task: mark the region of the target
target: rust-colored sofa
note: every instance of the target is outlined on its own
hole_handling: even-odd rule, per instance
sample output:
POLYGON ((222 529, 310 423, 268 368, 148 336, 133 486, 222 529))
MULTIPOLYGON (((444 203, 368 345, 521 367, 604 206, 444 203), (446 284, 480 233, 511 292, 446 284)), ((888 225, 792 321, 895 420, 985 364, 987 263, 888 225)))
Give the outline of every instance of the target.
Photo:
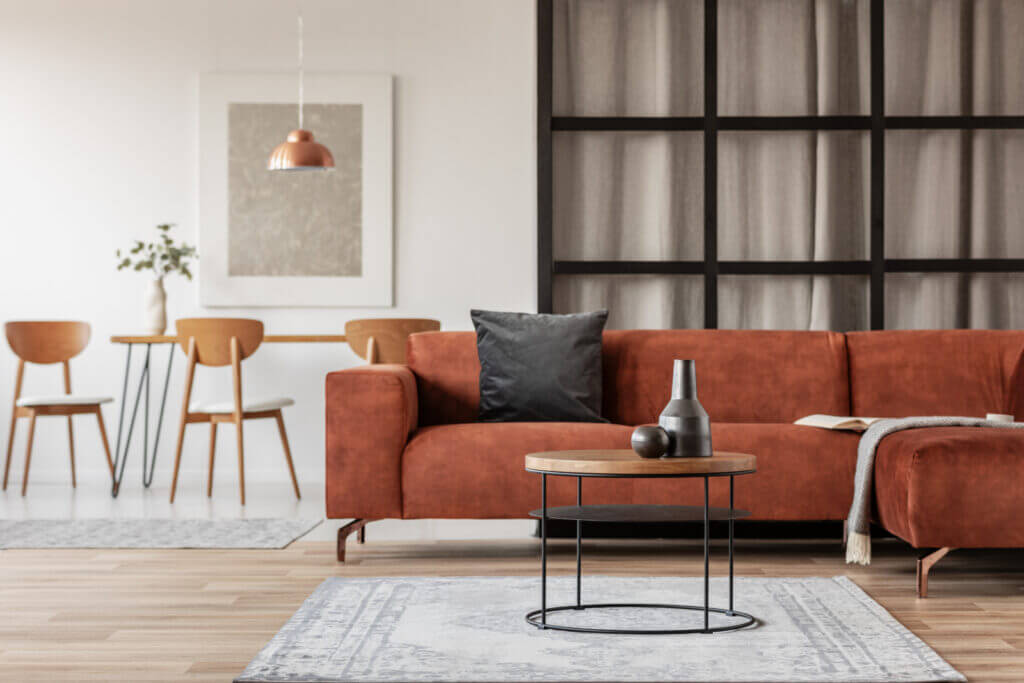
MULTIPOLYGON (((673 358, 696 359, 700 400, 711 417, 714 448, 757 454, 758 474, 736 480, 736 502, 759 520, 844 520, 851 503, 858 434, 795 426, 793 420, 812 413, 871 416, 1016 414, 1024 413, 1022 359, 1024 332, 979 330, 827 332, 700 330, 606 331, 603 354, 603 414, 611 423, 477 423, 479 365, 473 332, 441 332, 412 335, 408 343, 408 365, 366 366, 330 373, 326 382, 326 502, 328 518, 356 518, 339 532, 339 559, 343 559, 345 537, 371 520, 386 518, 522 518, 538 504, 537 477, 524 472, 523 455, 533 451, 585 448, 627 448, 633 425, 654 422, 668 399, 673 358)), ((1024 433, 1013 430, 949 428, 900 432, 884 439, 875 460, 876 520, 894 534, 918 548, 1024 546, 1024 524, 1017 523, 1019 501, 1024 500, 1024 433)), ((698 480, 588 480, 585 493, 590 500, 645 503, 696 500, 702 495, 698 480)), ((557 477, 549 483, 551 504, 567 504, 574 500, 574 481, 557 477)), ((712 485, 712 504, 727 504, 727 487, 712 485)))

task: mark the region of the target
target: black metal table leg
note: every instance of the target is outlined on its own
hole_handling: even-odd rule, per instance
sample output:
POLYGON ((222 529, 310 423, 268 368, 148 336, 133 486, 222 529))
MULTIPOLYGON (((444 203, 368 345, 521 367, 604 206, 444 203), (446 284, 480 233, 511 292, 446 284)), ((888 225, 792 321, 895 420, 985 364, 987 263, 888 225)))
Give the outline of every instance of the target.
POLYGON ((119 490, 119 479, 116 474, 121 456, 121 441, 125 407, 127 399, 128 380, 130 372, 132 351, 133 344, 127 344, 126 363, 123 380, 121 400, 119 410, 119 416, 117 437, 115 449, 114 466, 114 481, 112 485, 112 496, 117 497, 119 490))
POLYGON ((146 353, 145 370, 144 375, 140 382, 144 381, 145 385, 144 404, 143 437, 143 447, 142 451, 143 463, 143 482, 145 478, 145 463, 149 448, 149 420, 151 376, 150 369, 150 363, 151 345, 147 345, 146 353))
POLYGON ((729 557, 729 601, 728 616, 733 616, 734 604, 734 476, 729 476, 729 519, 728 523, 729 535, 728 547, 729 557))
POLYGON ((542 474, 542 502, 541 535, 542 544, 541 551, 541 584, 542 588, 541 611, 541 628, 546 627, 546 585, 547 519, 547 487, 546 474, 542 474))
MULTIPOLYGON (((118 495, 123 476, 133 434, 142 392, 146 376, 149 372, 150 344, 146 344, 146 354, 128 426, 128 430, 124 440, 124 450, 120 451, 122 423, 119 419, 119 430, 117 442, 120 450, 115 454, 115 469, 117 473, 112 494, 115 498, 118 495)), ((128 373, 130 373, 130 367, 126 367, 126 385, 128 373)))
POLYGON ((152 452, 149 449, 149 404, 151 381, 151 343, 146 343, 146 352, 133 406, 131 411, 126 435, 124 431, 124 420, 128 386, 131 369, 131 358, 133 344, 129 342, 125 369, 114 459, 115 477, 111 495, 117 498, 124 474, 140 403, 144 401, 143 454, 142 480, 144 487, 150 487, 153 478, 170 377, 174 347, 172 343, 162 394, 162 397, 152 452), (143 389, 146 395, 143 399, 143 389))
MULTIPOLYGON (((582 534, 582 521, 577 519, 576 526, 577 537, 576 540, 576 597, 577 609, 582 609, 581 604, 581 558, 582 548, 581 544, 582 534)), ((581 493, 582 485, 582 477, 577 477, 577 506, 582 506, 582 501, 581 493)))
POLYGON ((705 476, 704 479, 704 611, 704 632, 708 634, 709 630, 709 559, 710 549, 709 540, 710 535, 709 531, 709 478, 705 476))
MULTIPOLYGON (((151 486, 155 472, 155 463, 157 455, 165 410, 175 348, 175 344, 170 344, 162 396, 154 438, 153 448, 147 463, 146 453, 144 450, 143 461, 143 487, 148 488, 151 486)), ((148 386, 147 388, 147 404, 148 402, 148 386)))

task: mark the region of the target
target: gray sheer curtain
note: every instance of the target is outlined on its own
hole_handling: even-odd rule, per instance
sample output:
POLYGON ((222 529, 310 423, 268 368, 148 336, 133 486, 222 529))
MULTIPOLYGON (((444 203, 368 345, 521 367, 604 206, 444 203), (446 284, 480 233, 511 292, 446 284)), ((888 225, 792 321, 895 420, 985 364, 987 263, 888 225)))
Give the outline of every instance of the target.
MULTIPOLYGON (((703 255, 703 148, 701 133, 633 133, 583 132, 553 136, 555 190, 554 195, 554 258, 576 260, 626 260, 701 259, 703 255)), ((558 115, 660 116, 675 115, 690 116, 703 114, 703 4, 701 0, 619 0, 608 2, 555 2, 554 111, 558 115)), ((554 287, 555 310, 566 311, 609 307, 609 327, 701 327, 703 323, 703 280, 699 277, 645 276, 574 276, 556 279, 554 287)))
MULTIPOLYGON (((887 133, 886 166, 887 191, 886 204, 886 254, 892 258, 991 258, 1024 256, 1024 133, 1017 131, 901 131, 887 133)), ((895 115, 1024 114, 1024 3, 1017 0, 903 0, 887 4, 886 57, 899 68, 887 70, 886 97, 888 112, 895 115)), ((1024 278, 1018 275, 890 274, 886 294, 887 324, 891 327, 1024 327, 1024 278)))
MULTIPOLYGON (((719 258, 725 260, 839 260, 868 258, 869 142, 866 132, 725 132, 718 135, 719 258)), ((555 259, 701 259, 703 254, 703 151, 700 133, 564 133, 554 135, 555 259)), ((719 0, 719 112, 723 115, 796 115, 867 114, 869 110, 869 0, 719 0)), ((894 257, 1024 256, 1024 194, 1020 179, 1024 166, 1024 135, 1006 132, 900 131, 887 134, 887 256, 894 257)), ((555 0, 555 115, 700 115, 703 111, 703 2, 699 0, 555 0)), ((891 0, 886 3, 887 103, 890 114, 1024 113, 1024 84, 1013 76, 1024 62, 1024 3, 1019 0, 891 0)), ((719 282, 719 326, 740 328, 859 329, 868 325, 868 281, 862 276, 722 276, 719 282)), ((673 276, 559 276, 554 289, 556 311, 609 307, 614 327, 700 327, 703 323, 702 278, 673 276)), ((887 326, 1008 326, 1018 324, 1008 291, 1024 287, 1016 276, 891 276, 887 282, 887 326)))

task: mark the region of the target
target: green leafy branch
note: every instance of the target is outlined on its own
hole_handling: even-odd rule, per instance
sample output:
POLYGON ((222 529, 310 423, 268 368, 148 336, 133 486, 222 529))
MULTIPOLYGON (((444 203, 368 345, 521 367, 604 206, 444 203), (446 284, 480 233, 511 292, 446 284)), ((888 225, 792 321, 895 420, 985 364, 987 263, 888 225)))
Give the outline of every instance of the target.
POLYGON ((178 273, 192 281, 192 274, 189 268, 189 262, 198 256, 196 248, 185 243, 176 244, 168 233, 175 224, 161 224, 155 227, 160 232, 156 241, 147 243, 137 240, 125 255, 120 249, 115 253, 118 260, 117 270, 131 269, 137 272, 151 271, 156 278, 160 279, 171 273, 178 273))

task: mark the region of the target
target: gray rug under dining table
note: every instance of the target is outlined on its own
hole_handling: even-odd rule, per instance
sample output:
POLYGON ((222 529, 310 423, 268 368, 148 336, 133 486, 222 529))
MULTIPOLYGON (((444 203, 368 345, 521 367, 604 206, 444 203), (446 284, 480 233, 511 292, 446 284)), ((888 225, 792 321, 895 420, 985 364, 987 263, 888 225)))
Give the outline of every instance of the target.
POLYGON ((284 548, 316 527, 322 521, 317 519, 270 518, 260 519, 195 519, 90 518, 86 519, 68 519, 0 520, 0 549, 93 548, 206 549, 277 549, 284 548))
MULTIPOLYGON (((675 635, 612 635, 540 630, 524 622, 524 613, 539 606, 539 577, 460 577, 456 578, 330 578, 322 583, 236 680, 240 683, 279 681, 302 682, 373 681, 698 681, 738 683, 748 681, 886 682, 961 681, 966 679, 847 578, 737 578, 735 606, 760 618, 759 624, 744 630, 713 634, 675 635)), ((703 583, 701 578, 583 577, 584 602, 674 602, 702 605, 703 583)), ((547 620, 578 625, 644 628, 692 626, 703 620, 703 613, 616 608, 552 613, 547 620)), ((549 578, 549 607, 575 601, 575 577, 549 578)), ((728 594, 725 580, 712 579, 712 604, 721 604, 728 594)), ((712 623, 728 618, 712 615, 712 623)))

